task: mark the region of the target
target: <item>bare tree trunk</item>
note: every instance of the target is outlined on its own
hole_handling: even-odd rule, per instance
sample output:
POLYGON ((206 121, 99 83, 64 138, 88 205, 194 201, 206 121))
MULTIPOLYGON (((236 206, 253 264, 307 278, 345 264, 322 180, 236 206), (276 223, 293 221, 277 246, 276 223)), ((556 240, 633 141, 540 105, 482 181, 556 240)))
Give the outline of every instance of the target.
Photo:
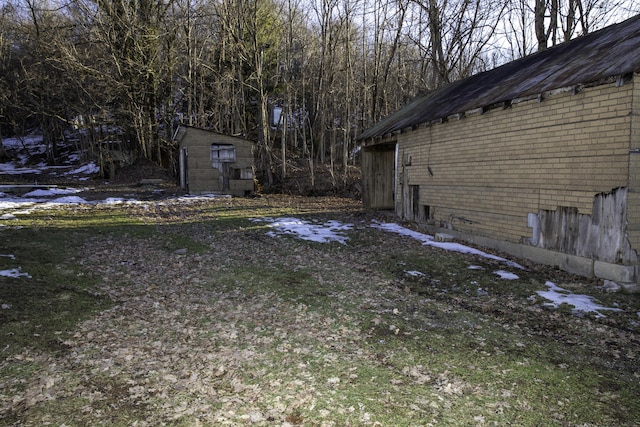
POLYGON ((345 40, 345 73, 345 93, 346 93, 343 129, 342 172, 342 184, 344 188, 347 181, 347 177, 349 153, 351 142, 351 119, 352 110, 351 108, 354 102, 352 94, 352 56, 351 21, 350 8, 347 8, 347 17, 346 15, 347 26, 345 40))
POLYGON ((432 87, 438 87, 445 83, 449 82, 447 68, 445 64, 446 60, 444 56, 443 42, 442 38, 443 28, 441 19, 440 10, 437 0, 429 0, 428 9, 429 22, 431 45, 431 56, 433 75, 432 87))
POLYGON ((281 146, 282 174, 282 178, 286 180, 287 174, 287 137, 288 125, 287 116, 285 113, 286 110, 283 108, 280 119, 279 123, 281 127, 281 146))
POLYGON ((547 33, 545 28, 546 0, 535 0, 535 7, 534 11, 535 21, 535 31, 536 37, 538 44, 538 51, 541 51, 547 49, 547 33))
POLYGON ((558 31, 558 19, 559 11, 558 0, 551 0, 550 15, 550 23, 549 28, 547 32, 547 41, 551 37, 552 42, 552 46, 556 46, 558 39, 557 35, 558 31))
POLYGON ((258 46, 256 41, 255 49, 258 54, 257 63, 257 75, 260 103, 260 122, 259 143, 264 151, 263 158, 264 163, 263 167, 267 177, 267 183, 268 187, 272 187, 274 183, 273 170, 273 156, 270 142, 269 133, 268 108, 268 98, 264 88, 263 75, 263 64, 264 50, 267 46, 258 46))

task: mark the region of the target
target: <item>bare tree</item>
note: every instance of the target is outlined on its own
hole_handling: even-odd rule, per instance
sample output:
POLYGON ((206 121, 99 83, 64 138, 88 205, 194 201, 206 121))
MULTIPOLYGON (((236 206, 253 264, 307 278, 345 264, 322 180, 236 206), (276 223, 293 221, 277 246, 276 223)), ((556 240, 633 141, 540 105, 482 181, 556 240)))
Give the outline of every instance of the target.
MULTIPOLYGON (((13 20, 13 8, 11 3, 6 3, 0 10, 0 75, 5 76, 9 74, 11 67, 11 54, 9 28, 10 24, 13 20)), ((4 148, 2 144, 2 134, 9 129, 10 88, 6 77, 0 80, 0 158, 4 158, 4 148)))
POLYGON ((298 155, 307 161, 313 185, 317 165, 328 165, 335 189, 346 182, 354 135, 407 102, 420 91, 429 90, 531 52, 592 31, 638 9, 638 0, 157 0, 71 0, 65 1, 7 0, 0 10, 0 124, 5 132, 11 123, 38 126, 49 131, 53 156, 62 129, 75 114, 98 115, 113 118, 123 131, 123 137, 140 155, 159 162, 174 149, 164 130, 171 130, 177 121, 257 140, 257 173, 267 187, 274 188, 289 174, 288 161, 298 155), (275 105, 282 122, 273 123, 275 105))
POLYGON ((505 60, 512 60, 529 55, 534 52, 537 47, 537 43, 534 43, 533 39, 535 35, 531 30, 532 26, 531 23, 533 19, 533 10, 530 4, 530 0, 508 0, 508 9, 504 15, 504 25, 503 32, 497 36, 510 46, 509 47, 505 60))
POLYGON ((269 98, 274 85, 278 78, 277 54, 282 35, 283 22, 281 17, 279 4, 271 0, 255 0, 251 1, 225 0, 216 5, 216 13, 220 23, 218 38, 223 47, 219 54, 223 57, 222 65, 233 70, 234 78, 231 82, 239 88, 235 98, 242 101, 239 110, 245 123, 246 132, 256 135, 258 142, 258 161, 266 179, 266 187, 274 185, 273 144, 270 137, 269 112, 269 98), (236 64, 227 65, 230 61, 236 64))
POLYGON ((429 47, 433 76, 432 83, 433 87, 462 78, 486 68, 483 62, 483 53, 495 35, 500 21, 507 8, 505 2, 500 0, 483 1, 479 0, 465 0, 450 3, 446 0, 413 0, 417 5, 427 12, 429 29, 429 47))
POLYGON ((143 157, 160 162, 167 147, 162 147, 159 135, 160 114, 167 103, 164 97, 172 95, 168 93, 171 63, 171 33, 165 26, 172 0, 142 0, 135 2, 124 2, 117 0, 76 0, 76 5, 86 19, 85 28, 91 31, 93 44, 104 49, 105 58, 95 64, 100 68, 101 77, 110 89, 110 109, 124 128, 127 139, 139 152, 143 157))
POLYGON ((11 37, 11 43, 3 46, 3 67, 7 68, 3 85, 6 91, 12 95, 11 105, 4 108, 3 119, 9 119, 15 132, 25 132, 28 127, 38 128, 42 132, 47 149, 46 153, 48 162, 55 163, 58 156, 58 141, 64 137, 63 131, 78 108, 80 101, 78 97, 78 78, 67 73, 62 58, 63 47, 70 37, 73 24, 67 16, 47 2, 36 2, 32 0, 26 0, 14 10, 11 4, 2 9, 5 18, 11 15, 11 35, 4 26, 3 37, 11 37))
MULTIPOLYGON (((372 58, 365 56, 364 60, 371 64, 365 70, 364 78, 371 90, 371 98, 370 115, 374 121, 388 114, 393 109, 397 107, 392 100, 388 98, 389 94, 394 92, 389 91, 389 79, 393 63, 397 58, 396 53, 403 34, 408 5, 408 1, 394 1, 375 2, 373 7, 370 11, 373 35, 370 41, 372 45, 372 58)), ((366 34, 362 34, 365 40, 369 39, 366 34)))
POLYGON ((632 1, 616 0, 535 0, 534 12, 535 32, 539 51, 547 48, 550 44, 554 46, 559 43, 567 41, 577 36, 587 34, 597 29, 610 24, 612 20, 627 17, 639 11, 639 6, 632 1))

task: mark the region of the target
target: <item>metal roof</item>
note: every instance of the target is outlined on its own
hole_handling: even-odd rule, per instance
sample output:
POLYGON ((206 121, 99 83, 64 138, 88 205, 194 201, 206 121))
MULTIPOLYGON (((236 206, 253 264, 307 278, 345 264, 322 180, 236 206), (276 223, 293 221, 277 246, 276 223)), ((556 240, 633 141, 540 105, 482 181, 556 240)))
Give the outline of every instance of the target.
POLYGON ((357 139, 363 140, 384 137, 402 130, 480 108, 484 108, 518 99, 541 95, 548 91, 580 85, 596 84, 615 76, 623 76, 640 71, 640 14, 623 22, 572 40, 490 70, 444 86, 426 95, 418 97, 405 106, 362 133, 357 139))

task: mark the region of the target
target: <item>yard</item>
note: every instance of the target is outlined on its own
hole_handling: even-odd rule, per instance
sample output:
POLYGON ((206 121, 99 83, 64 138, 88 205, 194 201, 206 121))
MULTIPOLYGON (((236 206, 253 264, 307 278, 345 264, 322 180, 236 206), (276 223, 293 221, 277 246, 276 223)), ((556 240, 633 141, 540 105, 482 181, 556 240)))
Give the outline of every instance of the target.
POLYGON ((498 254, 431 246, 408 223, 402 228, 385 227, 396 218, 361 210, 360 204, 348 199, 268 196, 255 198, 173 198, 161 200, 37 205, 0 211, 0 300, 0 425, 218 426, 223 425, 339 426, 354 425, 403 426, 632 426, 640 424, 640 298, 606 291, 600 283, 498 254), (546 297, 552 291, 583 309, 546 297))

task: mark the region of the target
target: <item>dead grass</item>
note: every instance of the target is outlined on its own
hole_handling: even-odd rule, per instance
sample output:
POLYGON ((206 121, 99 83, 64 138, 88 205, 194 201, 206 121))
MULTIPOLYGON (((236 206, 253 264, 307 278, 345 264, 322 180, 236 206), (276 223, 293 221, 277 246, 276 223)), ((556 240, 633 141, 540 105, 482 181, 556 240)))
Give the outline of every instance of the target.
MULTIPOLYGON (((64 230, 77 243, 66 263, 71 271, 90 277, 88 290, 113 302, 82 321, 56 333, 61 351, 26 345, 6 351, 0 366, 0 425, 45 425, 294 425, 317 426, 370 425, 476 426, 483 425, 633 426, 640 422, 638 354, 640 349, 637 296, 599 294, 593 282, 528 263, 517 281, 501 281, 492 271, 505 267, 496 262, 427 248, 411 240, 368 227, 374 215, 360 210, 358 204, 347 199, 270 196, 256 199, 226 199, 177 205, 162 202, 120 207, 77 207, 74 212, 48 212, 48 219, 27 215, 11 223, 25 228, 11 229, 12 239, 29 241, 37 224, 39 236, 64 230), (248 221, 251 217, 281 215, 340 220, 354 224, 347 245, 306 242, 290 237, 269 237, 265 224, 248 221), (601 319, 542 308, 542 300, 528 298, 543 287, 546 279, 596 296, 606 305, 617 304, 626 311, 601 319), (405 273, 413 269, 426 273, 418 278, 405 273), (468 265, 482 265, 483 270, 468 270, 468 265)), ((51 286, 45 270, 38 272, 39 284, 51 286)), ((57 251, 53 239, 43 250, 57 251)), ((16 285, 8 279, 1 278, 3 287, 16 285)))

